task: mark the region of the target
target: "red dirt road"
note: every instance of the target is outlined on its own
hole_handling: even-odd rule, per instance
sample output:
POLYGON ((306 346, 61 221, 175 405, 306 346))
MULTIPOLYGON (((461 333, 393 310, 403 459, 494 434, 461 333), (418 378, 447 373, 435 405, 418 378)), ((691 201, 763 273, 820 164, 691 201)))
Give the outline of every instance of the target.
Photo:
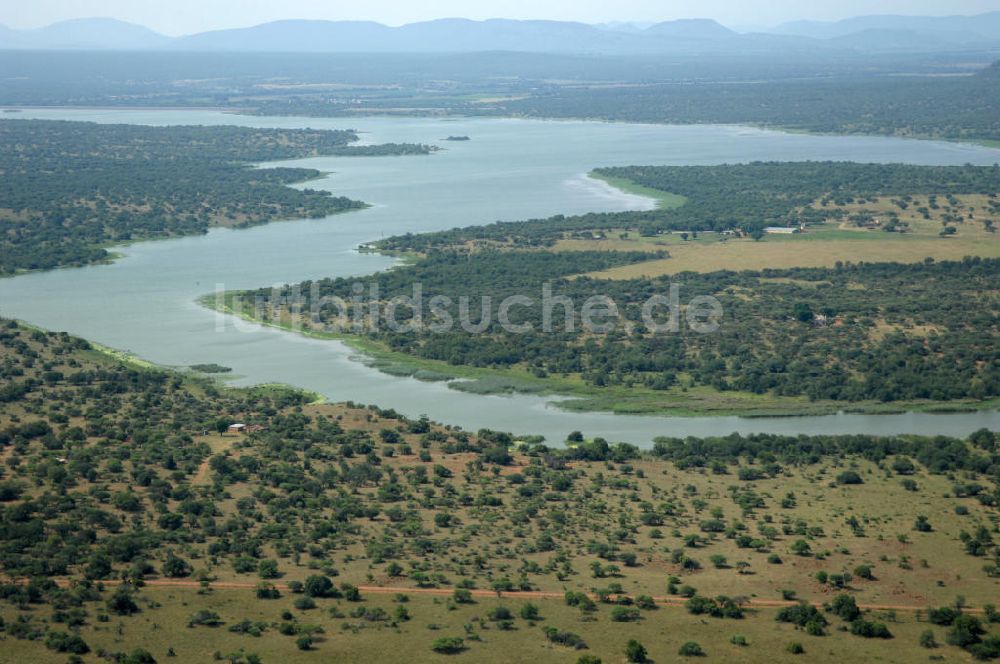
MULTIPOLYGON (((482 589, 469 590, 472 596, 481 598, 498 597, 511 599, 560 600, 564 598, 564 592, 546 591, 523 591, 498 593, 494 591, 482 589)), ((390 594, 403 593, 417 595, 450 596, 454 590, 445 588, 421 588, 370 586, 358 586, 359 591, 364 594, 390 594)), ((146 586, 172 588, 190 588, 195 589, 201 587, 200 582, 180 579, 154 579, 144 581, 146 586)), ((914 612, 927 610, 927 606, 917 606, 878 604, 857 604, 861 610, 914 612)), ((747 601, 744 605, 750 608, 777 608, 799 604, 800 602, 754 598, 747 601)), ((253 590, 257 584, 245 582, 214 582, 209 585, 216 589, 253 590)), ((683 606, 687 600, 676 596, 657 596, 653 598, 659 606, 683 606)), ((65 587, 73 582, 69 579, 55 579, 58 585, 65 587)), ((966 607, 962 610, 972 613, 981 613, 981 609, 966 607)), ((279 589, 287 591, 287 586, 283 584, 275 584, 279 589)), ((822 603, 813 603, 816 607, 821 607, 822 603)), ((595 595, 590 595, 592 599, 596 599, 595 595)))

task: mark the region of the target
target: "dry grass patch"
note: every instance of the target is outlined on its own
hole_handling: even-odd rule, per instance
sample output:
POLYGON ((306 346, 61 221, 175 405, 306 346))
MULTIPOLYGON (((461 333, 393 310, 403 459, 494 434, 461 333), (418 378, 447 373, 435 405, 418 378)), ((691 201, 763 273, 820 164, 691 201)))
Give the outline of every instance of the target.
MULTIPOLYGON (((671 257, 614 268, 586 275, 596 278, 628 279, 676 274, 687 271, 705 273, 723 270, 739 271, 804 267, 833 267, 839 262, 919 262, 929 257, 938 260, 960 260, 967 256, 990 258, 1000 257, 1000 236, 961 235, 947 238, 925 235, 906 235, 876 231, 841 231, 834 235, 821 229, 796 236, 768 237, 759 241, 748 239, 716 239, 711 242, 672 243, 665 246, 671 257), (844 234, 856 234, 857 238, 843 238, 844 234)), ((582 242, 595 249, 624 250, 629 241, 614 240, 605 242, 582 242)), ((577 248, 569 240, 557 245, 557 250, 571 250, 577 248)))

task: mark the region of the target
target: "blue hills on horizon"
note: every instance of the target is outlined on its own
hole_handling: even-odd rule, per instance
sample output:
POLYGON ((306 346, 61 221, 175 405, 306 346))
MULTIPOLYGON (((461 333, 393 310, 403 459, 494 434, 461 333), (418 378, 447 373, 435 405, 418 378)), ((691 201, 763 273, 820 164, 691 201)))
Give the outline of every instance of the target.
POLYGON ((171 38, 145 27, 111 18, 72 19, 29 31, 0 26, 0 50, 143 50, 213 52, 295 52, 326 53, 363 52, 396 53, 502 51, 636 55, 660 53, 726 53, 763 52, 783 53, 814 50, 869 52, 1000 49, 1000 11, 974 16, 862 16, 834 22, 798 21, 783 24, 765 32, 739 33, 711 19, 682 19, 642 26, 626 23, 595 25, 565 21, 494 19, 482 21, 454 18, 433 20, 392 27, 370 21, 280 20, 244 28, 215 30, 171 38))

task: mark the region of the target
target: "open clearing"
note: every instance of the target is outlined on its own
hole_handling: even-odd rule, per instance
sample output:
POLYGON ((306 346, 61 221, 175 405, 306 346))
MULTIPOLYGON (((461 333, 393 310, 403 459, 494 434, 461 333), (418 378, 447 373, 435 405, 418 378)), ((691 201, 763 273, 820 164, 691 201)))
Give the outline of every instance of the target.
MULTIPOLYGON (((968 255, 989 258, 1000 257, 1000 234, 987 230, 983 220, 996 220, 998 216, 987 196, 955 196, 956 205, 942 204, 942 200, 931 201, 928 197, 913 197, 904 211, 889 198, 838 206, 846 218, 807 228, 805 233, 789 235, 769 235, 760 240, 703 232, 695 234, 670 233, 653 237, 644 237, 624 231, 612 232, 602 239, 565 238, 556 244, 556 251, 602 250, 607 251, 668 251, 669 257, 588 274, 595 278, 624 279, 661 276, 690 271, 704 273, 722 270, 755 270, 803 267, 832 267, 838 262, 916 262, 929 258, 937 260, 960 260, 968 255), (881 231, 880 227, 893 214, 910 229, 904 233, 881 231), (879 225, 860 227, 849 219, 863 216, 878 220, 879 225), (939 235, 946 222, 957 230, 947 238, 939 235)), ((634 187, 626 187, 619 181, 608 182, 633 193, 634 187)), ((833 207, 816 202, 815 207, 833 207)))

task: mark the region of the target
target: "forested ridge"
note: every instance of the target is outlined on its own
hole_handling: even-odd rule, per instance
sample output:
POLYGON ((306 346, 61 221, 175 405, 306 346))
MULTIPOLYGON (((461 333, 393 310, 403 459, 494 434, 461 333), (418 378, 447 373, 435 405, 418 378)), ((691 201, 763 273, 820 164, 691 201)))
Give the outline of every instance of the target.
POLYGON ((746 82, 667 83, 651 85, 560 89, 503 103, 502 112, 521 116, 589 118, 622 121, 683 124, 702 123, 729 124, 750 124, 812 132, 930 137, 957 140, 1000 140, 1000 119, 995 111, 1000 104, 1000 83, 996 64, 972 76, 892 76, 746 82))
POLYGON ((201 233, 213 225, 244 226, 295 217, 319 217, 363 206, 361 202, 311 189, 293 189, 287 185, 320 176, 314 168, 254 168, 256 162, 324 155, 428 154, 430 147, 415 145, 351 146, 358 136, 352 131, 291 130, 201 126, 158 127, 33 120, 3 120, 0 129, 0 274, 107 260, 106 245, 111 243, 201 233))
POLYGON ((980 52, 934 56, 915 53, 863 57, 822 54, 794 58, 702 54, 663 61, 662 57, 561 56, 510 52, 450 55, 274 54, 142 53, 123 60, 108 53, 7 51, 0 60, 11 73, 0 95, 1 104, 31 106, 222 107, 260 115, 336 117, 380 114, 583 118, 660 123, 703 123, 748 124, 810 132, 930 137, 957 140, 1000 140, 1000 125, 995 110, 1000 104, 1000 78, 997 65, 982 67, 992 54, 980 52))
MULTIPOLYGON (((800 76, 775 76, 771 69, 761 68, 751 77, 734 73, 741 67, 733 62, 731 76, 717 74, 708 80, 665 80, 655 74, 634 77, 618 72, 618 78, 598 83, 580 73, 581 80, 555 82, 546 79, 497 83, 494 96, 487 104, 461 95, 442 95, 437 88, 395 95, 357 94, 348 99, 315 93, 268 99, 255 98, 238 102, 246 112, 264 115, 347 116, 360 113, 398 113, 405 109, 410 113, 588 119, 667 124, 739 124, 818 133, 878 135, 963 140, 1000 140, 1000 123, 994 109, 1000 105, 1000 78, 996 64, 969 75, 964 73, 903 75, 885 71, 874 76, 845 71, 815 72, 800 76)), ((475 90, 481 96, 490 97, 488 86, 475 90)))

